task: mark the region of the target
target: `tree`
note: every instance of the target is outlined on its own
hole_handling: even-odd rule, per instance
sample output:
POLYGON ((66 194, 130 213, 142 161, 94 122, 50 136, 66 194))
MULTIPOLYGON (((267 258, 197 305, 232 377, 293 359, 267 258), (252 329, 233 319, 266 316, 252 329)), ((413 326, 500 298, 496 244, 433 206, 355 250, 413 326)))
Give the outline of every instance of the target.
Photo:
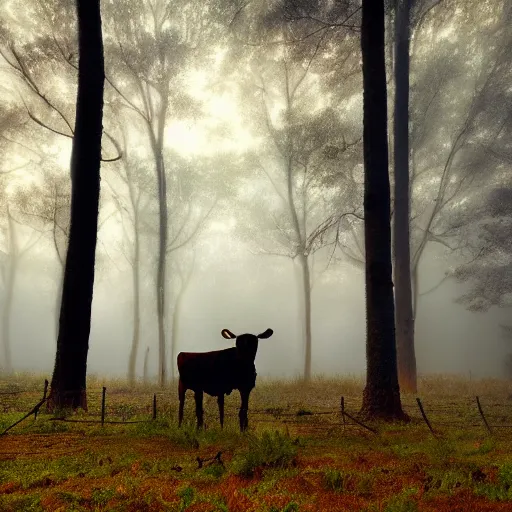
POLYGON ((390 193, 388 163, 387 130, 387 105, 384 36, 384 1, 363 0, 362 9, 361 41, 363 74, 363 137, 365 178, 364 201, 366 297, 367 333, 366 347, 367 363, 367 375, 361 412, 367 417, 401 421, 407 417, 402 411, 398 381, 394 321, 394 307, 391 258, 390 193))
MULTIPOLYGON (((118 171, 114 176, 119 177, 128 190, 127 198, 114 191, 113 198, 119 214, 124 237, 121 246, 121 251, 131 268, 133 293, 133 316, 132 339, 129 355, 127 377, 130 385, 134 385, 136 376, 136 367, 141 329, 141 228, 143 220, 143 215, 148 207, 149 199, 147 180, 147 174, 144 169, 144 165, 135 157, 129 147, 127 131, 124 127, 120 127, 122 146, 114 139, 118 153, 123 155, 118 171), (129 246, 125 249, 125 242, 129 246)), ((112 191, 117 190, 117 185, 111 185, 112 191)))
POLYGON ((181 114, 191 115, 196 112, 195 105, 183 84, 183 75, 179 73, 192 57, 199 43, 208 31, 204 19, 204 11, 185 1, 179 8, 161 0, 140 3, 126 0, 122 3, 109 1, 105 5, 108 30, 111 35, 107 53, 114 73, 106 78, 114 93, 114 100, 135 113, 148 140, 154 163, 158 202, 158 240, 157 275, 155 283, 157 304, 158 334, 158 379, 160 387, 164 385, 168 377, 166 347, 167 271, 167 257, 169 250, 169 224, 174 216, 168 205, 168 178, 167 169, 169 165, 165 158, 166 128, 170 112, 177 116, 181 114))
MULTIPOLYGON (((305 5, 286 1, 275 3, 269 10, 267 5, 257 3, 244 9, 244 15, 237 15, 235 37, 249 40, 244 48, 234 45, 229 63, 246 61, 250 72, 239 78, 241 102, 255 137, 261 141, 247 156, 246 167, 254 170, 253 180, 261 194, 239 193, 249 197, 244 204, 247 220, 243 228, 251 242, 258 244, 258 254, 289 258, 296 269, 300 302, 298 316, 303 332, 304 356, 303 378, 309 382, 312 372, 312 288, 315 271, 313 258, 334 243, 326 234, 332 226, 357 209, 351 200, 357 197, 350 175, 356 165, 353 148, 359 143, 349 119, 340 112, 338 103, 349 98, 353 91, 347 84, 352 69, 337 69, 337 87, 346 89, 339 95, 323 96, 331 69, 322 62, 334 51, 347 63, 355 54, 351 38, 337 49, 341 36, 322 29, 316 36, 314 24, 318 23, 305 5)), ((344 5, 321 12, 333 23, 352 9, 344 5)))
MULTIPOLYGON (((11 315, 17 274, 21 258, 38 242, 38 236, 35 239, 29 238, 25 244, 20 244, 17 224, 17 220, 15 219, 11 210, 11 203, 17 203, 18 197, 11 198, 3 189, 2 192, 2 200, 5 204, 5 208, 4 212, 5 216, 6 224, 0 228, 1 238, 3 238, 3 245, 5 250, 0 250, 0 284, 2 288, 1 315, 1 322, 2 326, 1 335, 3 354, 3 371, 8 374, 12 373, 13 367, 11 352, 11 315)), ((34 230, 32 234, 37 234, 34 230)))
POLYGON ((104 69, 100 6, 100 0, 77 0, 76 7, 78 26, 78 84, 75 125, 71 161, 71 181, 72 185, 70 230, 63 285, 61 310, 55 362, 48 404, 50 408, 77 407, 87 408, 86 393, 86 376, 88 347, 90 330, 99 201, 104 69))
POLYGON ((397 348, 399 382, 401 391, 417 392, 416 360, 414 346, 414 317, 412 300, 410 243, 409 150, 409 34, 410 0, 395 0, 395 38, 394 67, 395 89, 394 116, 394 216, 394 235, 393 239, 396 340, 397 348))

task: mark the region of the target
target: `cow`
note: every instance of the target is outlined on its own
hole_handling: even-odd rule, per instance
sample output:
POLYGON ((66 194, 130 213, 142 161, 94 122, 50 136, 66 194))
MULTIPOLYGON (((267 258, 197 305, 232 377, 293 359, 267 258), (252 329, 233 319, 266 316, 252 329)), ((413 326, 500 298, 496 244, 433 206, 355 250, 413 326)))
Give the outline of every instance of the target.
POLYGON ((270 328, 258 335, 248 334, 236 335, 227 329, 221 331, 222 336, 226 339, 236 339, 236 346, 228 349, 206 352, 180 352, 177 357, 177 363, 179 374, 179 384, 178 388, 179 400, 179 428, 182 424, 186 390, 191 388, 195 393, 196 413, 198 430, 203 427, 203 392, 217 397, 221 428, 223 428, 224 418, 224 394, 228 395, 235 389, 239 390, 241 399, 241 406, 239 412, 239 422, 241 433, 248 428, 248 410, 249 396, 256 383, 255 357, 257 352, 259 339, 268 339, 274 332, 270 328))

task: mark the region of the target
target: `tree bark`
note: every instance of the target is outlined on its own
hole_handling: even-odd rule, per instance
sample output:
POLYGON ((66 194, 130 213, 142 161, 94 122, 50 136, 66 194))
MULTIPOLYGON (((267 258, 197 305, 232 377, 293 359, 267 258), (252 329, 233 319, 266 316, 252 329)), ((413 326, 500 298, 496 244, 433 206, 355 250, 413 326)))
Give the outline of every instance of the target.
POLYGON ((64 278, 64 265, 61 265, 59 269, 59 273, 55 301, 55 339, 58 339, 59 332, 60 318, 60 311, 62 300, 62 294, 64 278))
POLYGON ((390 199, 387 135, 387 104, 384 35, 384 0, 362 0, 362 19, 361 40, 363 71, 363 133, 365 180, 364 187, 365 249, 367 338, 366 343, 367 377, 361 412, 366 418, 379 418, 387 420, 402 420, 407 418, 402 410, 398 380, 394 324, 394 307, 391 254, 390 199))
POLYGON ((99 197, 104 75, 103 45, 101 27, 100 0, 77 0, 78 38, 79 48, 78 85, 76 115, 71 160, 71 220, 62 294, 59 330, 54 368, 48 404, 50 409, 67 407, 87 409, 86 390, 86 378, 94 278, 95 253, 97 236, 99 197))
POLYGON ((410 232, 409 162, 409 55, 410 29, 409 21, 410 0, 397 0, 395 20, 395 63, 394 67, 395 83, 394 127, 394 230, 394 264, 396 341, 400 390, 412 393, 417 392, 417 379, 414 340, 414 319, 412 301, 411 277, 410 232))

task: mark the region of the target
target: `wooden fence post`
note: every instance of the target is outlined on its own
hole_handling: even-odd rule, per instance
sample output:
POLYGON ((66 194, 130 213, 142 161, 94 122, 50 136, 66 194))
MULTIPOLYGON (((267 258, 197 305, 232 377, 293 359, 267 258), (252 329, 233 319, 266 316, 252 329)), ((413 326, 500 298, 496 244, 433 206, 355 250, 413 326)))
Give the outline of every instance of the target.
POLYGON ((491 428, 488 423, 481 406, 480 401, 478 396, 476 396, 476 400, 478 409, 480 414, 487 429, 490 435, 492 432, 491 428))
POLYGON ((419 397, 417 397, 416 400, 418 404, 419 408, 423 418, 432 434, 435 436, 437 436, 436 435, 424 411, 421 401, 419 397))
POLYGON ((344 430, 346 425, 345 410, 345 403, 344 396, 342 396, 341 399, 341 413, 343 422, 344 430))
POLYGON ((106 391, 106 387, 103 387, 102 392, 102 396, 101 415, 101 423, 102 427, 104 426, 105 416, 105 411, 106 391))

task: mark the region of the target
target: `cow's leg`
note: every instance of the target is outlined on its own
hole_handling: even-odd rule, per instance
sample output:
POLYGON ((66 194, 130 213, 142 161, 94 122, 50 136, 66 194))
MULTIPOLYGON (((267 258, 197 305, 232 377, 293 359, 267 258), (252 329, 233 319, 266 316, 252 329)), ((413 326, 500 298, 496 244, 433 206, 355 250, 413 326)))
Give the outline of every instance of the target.
POLYGON ((197 420, 197 429, 199 429, 203 427, 203 391, 201 390, 197 390, 199 391, 195 391, 196 414, 197 420))
POLYGON ((239 420, 240 428, 241 432, 245 431, 248 427, 248 411, 249 399, 250 391, 244 391, 240 390, 241 401, 241 405, 239 413, 239 420))
POLYGON ((186 388, 180 378, 179 383, 178 389, 179 399, 179 426, 180 428, 183 420, 184 406, 185 400, 186 388))
POLYGON ((220 394, 217 399, 219 411, 219 415, 221 428, 223 428, 224 418, 224 394, 220 394))

